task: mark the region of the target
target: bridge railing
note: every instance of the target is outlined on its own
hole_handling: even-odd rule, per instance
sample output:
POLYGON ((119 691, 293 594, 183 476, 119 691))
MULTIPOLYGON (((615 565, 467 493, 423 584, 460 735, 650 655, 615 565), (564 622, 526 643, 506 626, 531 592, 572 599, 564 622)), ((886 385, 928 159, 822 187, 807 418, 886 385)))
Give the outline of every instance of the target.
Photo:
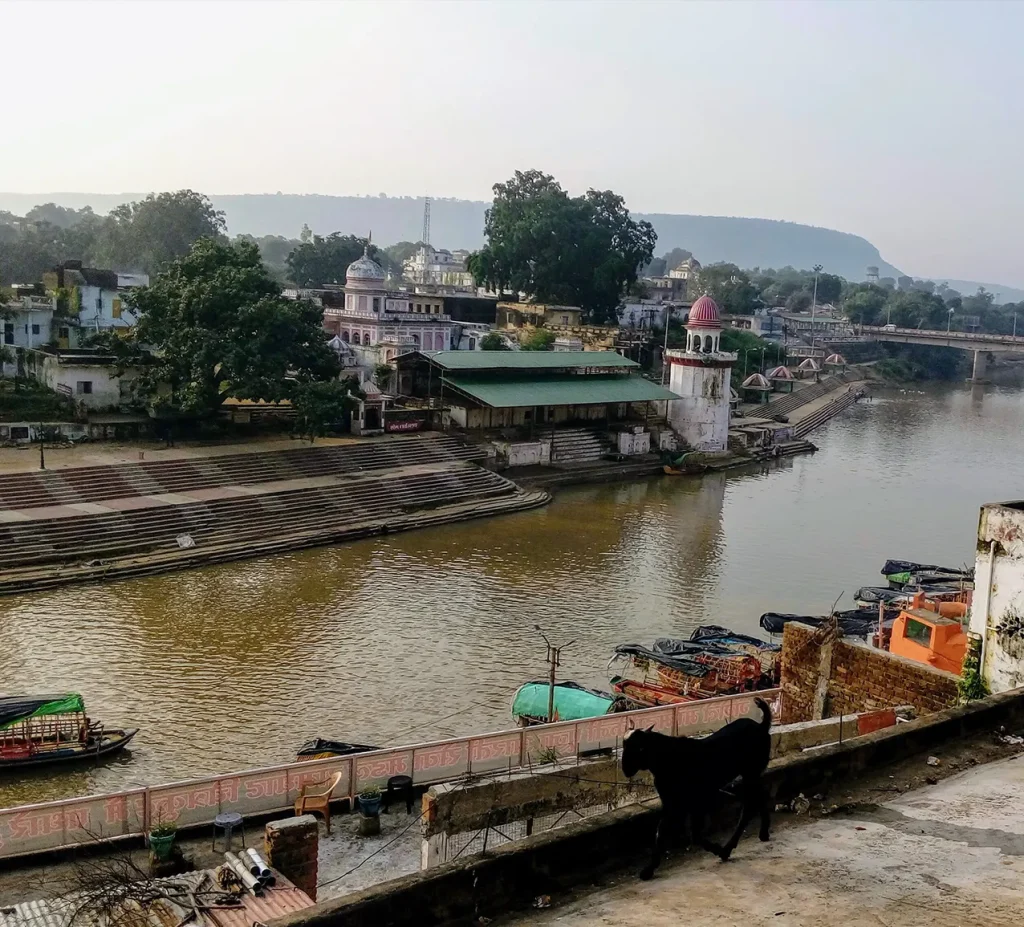
POLYGON ((901 327, 888 328, 884 326, 870 326, 864 325, 862 331, 883 334, 899 334, 939 339, 960 340, 1008 344, 1024 344, 1024 336, 1020 335, 1016 336, 988 333, 974 333, 952 330, 931 330, 901 327))

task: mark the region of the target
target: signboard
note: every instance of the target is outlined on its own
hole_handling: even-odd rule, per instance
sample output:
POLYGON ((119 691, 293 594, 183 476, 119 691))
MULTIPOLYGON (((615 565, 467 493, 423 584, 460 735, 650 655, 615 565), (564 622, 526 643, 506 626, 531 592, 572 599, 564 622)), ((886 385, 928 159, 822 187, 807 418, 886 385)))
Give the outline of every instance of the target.
POLYGON ((422 418, 410 419, 401 419, 397 420, 386 417, 385 424, 385 432, 412 432, 421 430, 425 423, 422 418))

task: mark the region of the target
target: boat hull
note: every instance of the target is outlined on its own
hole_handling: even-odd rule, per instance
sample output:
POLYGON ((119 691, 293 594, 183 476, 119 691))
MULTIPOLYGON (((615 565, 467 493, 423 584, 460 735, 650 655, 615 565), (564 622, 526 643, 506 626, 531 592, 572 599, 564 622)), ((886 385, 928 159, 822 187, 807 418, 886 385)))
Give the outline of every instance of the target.
POLYGON ((0 756, 0 772, 16 770, 41 766, 80 762, 90 760, 94 761, 114 755, 127 747, 137 733, 138 729, 105 731, 99 745, 87 745, 71 743, 61 748, 34 752, 27 752, 22 756, 0 756))

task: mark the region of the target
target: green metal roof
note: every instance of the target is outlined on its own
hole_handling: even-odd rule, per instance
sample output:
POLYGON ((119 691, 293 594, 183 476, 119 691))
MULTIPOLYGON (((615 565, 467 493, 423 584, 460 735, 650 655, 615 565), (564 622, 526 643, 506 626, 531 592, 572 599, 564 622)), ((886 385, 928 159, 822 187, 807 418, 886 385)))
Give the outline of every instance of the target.
POLYGON ((449 370, 489 370, 560 369, 600 367, 632 368, 639 367, 637 363, 613 351, 576 351, 570 352, 548 351, 440 351, 436 352, 421 352, 440 367, 449 370))
POLYGON ((568 374, 533 378, 491 378, 486 380, 448 375, 444 379, 445 385, 451 385, 485 405, 496 408, 528 407, 558 405, 587 405, 611 403, 671 400, 680 398, 667 389, 638 376, 623 375, 593 376, 568 374))

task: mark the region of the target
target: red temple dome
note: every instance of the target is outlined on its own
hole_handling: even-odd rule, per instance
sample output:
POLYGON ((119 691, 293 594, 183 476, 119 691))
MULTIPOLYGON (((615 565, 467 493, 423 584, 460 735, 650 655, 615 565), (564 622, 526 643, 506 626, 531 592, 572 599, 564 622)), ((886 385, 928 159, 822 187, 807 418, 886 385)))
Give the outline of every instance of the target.
POLYGON ((690 310, 687 325, 695 327, 710 328, 721 328, 721 323, 719 309, 714 300, 709 295, 702 295, 693 305, 690 310))

